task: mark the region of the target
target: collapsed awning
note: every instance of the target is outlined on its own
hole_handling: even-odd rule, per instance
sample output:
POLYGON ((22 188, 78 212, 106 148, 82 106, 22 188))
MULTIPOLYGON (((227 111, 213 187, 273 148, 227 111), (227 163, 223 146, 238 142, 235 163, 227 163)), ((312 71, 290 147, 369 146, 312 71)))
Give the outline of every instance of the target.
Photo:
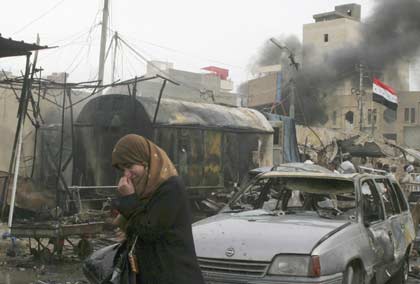
POLYGON ((28 55, 32 51, 49 48, 47 47, 49 46, 42 46, 35 44, 31 44, 20 41, 12 40, 10 37, 9 39, 5 38, 0 35, 0 58, 7 57, 17 56, 28 55))
POLYGON ((420 165, 420 152, 416 150, 412 149, 395 146, 403 152, 405 157, 408 162, 416 165, 420 165))

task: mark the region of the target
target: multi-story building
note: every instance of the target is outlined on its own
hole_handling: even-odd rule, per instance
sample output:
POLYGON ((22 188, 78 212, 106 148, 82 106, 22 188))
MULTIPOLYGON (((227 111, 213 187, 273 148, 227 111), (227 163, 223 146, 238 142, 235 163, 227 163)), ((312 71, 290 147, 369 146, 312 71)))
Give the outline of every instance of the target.
MULTIPOLYGON (((209 103, 217 103, 235 106, 239 105, 238 96, 232 92, 233 88, 233 82, 228 79, 229 70, 213 66, 202 68, 203 72, 199 73, 186 71, 175 69, 173 63, 158 61, 150 61, 147 66, 146 77, 152 77, 158 74, 162 76, 178 83, 179 85, 168 83, 165 88, 163 96, 167 98, 194 102, 209 103)), ((141 96, 154 97, 158 97, 162 83, 162 79, 155 79, 138 83, 137 94, 141 96)), ((127 93, 127 87, 122 87, 118 88, 113 88, 107 91, 107 93, 127 93)))
POLYGON ((311 65, 317 65, 322 63, 338 49, 342 48, 350 44, 356 44, 360 42, 361 36, 360 30, 361 28, 361 6, 356 4, 336 6, 334 11, 313 15, 315 23, 305 24, 303 26, 303 47, 304 51, 303 58, 303 67, 311 65))
POLYGON ((420 149, 420 92, 400 92, 400 99, 398 108, 397 123, 397 143, 413 148, 420 149))
MULTIPOLYGON (((343 74, 338 74, 339 80, 328 84, 332 87, 325 90, 326 98, 325 104, 328 120, 324 127, 348 131, 361 131, 370 133, 376 136, 393 140, 403 145, 419 148, 414 141, 420 141, 420 129, 418 125, 418 116, 420 97, 420 93, 409 92, 409 61, 405 58, 400 58, 394 64, 386 66, 383 70, 373 70, 368 66, 362 66, 361 72, 359 62, 354 62, 354 70, 348 70, 343 74), (372 82, 374 76, 392 87, 397 92, 400 102, 397 111, 393 111, 382 105, 372 101, 372 82), (362 84, 362 96, 358 96, 361 82, 362 84)), ((315 22, 303 25, 303 68, 309 68, 313 65, 322 64, 338 50, 352 45, 357 46, 362 39, 361 6, 356 4, 346 4, 348 5, 335 6, 335 11, 313 15, 315 22)))

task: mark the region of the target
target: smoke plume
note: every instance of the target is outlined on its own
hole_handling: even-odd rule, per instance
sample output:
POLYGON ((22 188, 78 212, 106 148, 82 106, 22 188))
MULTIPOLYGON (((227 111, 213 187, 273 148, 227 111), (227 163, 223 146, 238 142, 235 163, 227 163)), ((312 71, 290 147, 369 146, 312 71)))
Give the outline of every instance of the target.
MULTIPOLYGON (((296 85, 297 96, 296 103, 296 118, 299 123, 317 124, 326 122, 327 117, 324 111, 324 98, 333 91, 338 82, 343 79, 353 79, 357 82, 358 74, 355 68, 360 63, 364 65, 367 70, 378 70, 382 71, 387 67, 397 63, 402 60, 409 60, 416 56, 419 50, 420 42, 420 0, 376 0, 373 13, 361 24, 361 36, 359 40, 337 49, 331 54, 320 64, 305 66, 296 73, 291 67, 287 51, 279 48, 267 40, 256 58, 251 65, 251 68, 261 66, 277 64, 283 64, 283 76, 293 79, 296 85)), ((296 56, 297 62, 302 62, 301 58, 311 54, 311 46, 304 46, 293 36, 277 38, 277 42, 284 43, 296 56)), ((290 88, 284 88, 282 92, 284 99, 289 96, 290 88)), ((287 98, 284 102, 284 108, 288 110, 288 101, 287 98)), ((395 77, 399 76, 396 71, 395 77)))

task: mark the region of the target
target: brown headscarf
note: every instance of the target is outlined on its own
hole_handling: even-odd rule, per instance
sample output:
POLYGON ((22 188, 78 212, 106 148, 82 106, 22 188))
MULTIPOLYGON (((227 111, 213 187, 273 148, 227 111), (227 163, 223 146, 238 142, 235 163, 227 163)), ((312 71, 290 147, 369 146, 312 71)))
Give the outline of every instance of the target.
POLYGON ((122 169, 123 167, 135 164, 142 164, 145 168, 145 173, 142 178, 133 179, 133 181, 137 195, 142 199, 151 197, 161 184, 169 178, 178 174, 173 164, 167 155, 165 151, 160 148, 152 142, 141 136, 133 134, 128 134, 120 139, 116 144, 112 153, 112 166, 122 169))

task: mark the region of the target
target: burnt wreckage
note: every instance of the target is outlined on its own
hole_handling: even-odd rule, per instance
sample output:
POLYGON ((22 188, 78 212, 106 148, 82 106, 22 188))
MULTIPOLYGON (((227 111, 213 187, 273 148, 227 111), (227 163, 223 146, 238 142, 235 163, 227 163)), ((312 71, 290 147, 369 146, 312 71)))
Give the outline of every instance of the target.
MULTIPOLYGON (((111 153, 116 142, 125 134, 134 133, 147 137, 166 151, 186 184, 191 199, 198 200, 205 198, 214 192, 226 192, 226 188, 232 188, 244 178, 249 170, 256 167, 272 165, 273 147, 273 128, 260 112, 255 110, 210 104, 196 103, 167 99, 162 99, 159 104, 155 98, 123 95, 104 95, 91 100, 83 108, 74 125, 74 141, 73 185, 82 186, 107 186, 116 184, 119 177, 117 171, 111 167, 111 153)), ((82 197, 87 199, 103 194, 98 188, 90 191, 81 191, 82 197)))

